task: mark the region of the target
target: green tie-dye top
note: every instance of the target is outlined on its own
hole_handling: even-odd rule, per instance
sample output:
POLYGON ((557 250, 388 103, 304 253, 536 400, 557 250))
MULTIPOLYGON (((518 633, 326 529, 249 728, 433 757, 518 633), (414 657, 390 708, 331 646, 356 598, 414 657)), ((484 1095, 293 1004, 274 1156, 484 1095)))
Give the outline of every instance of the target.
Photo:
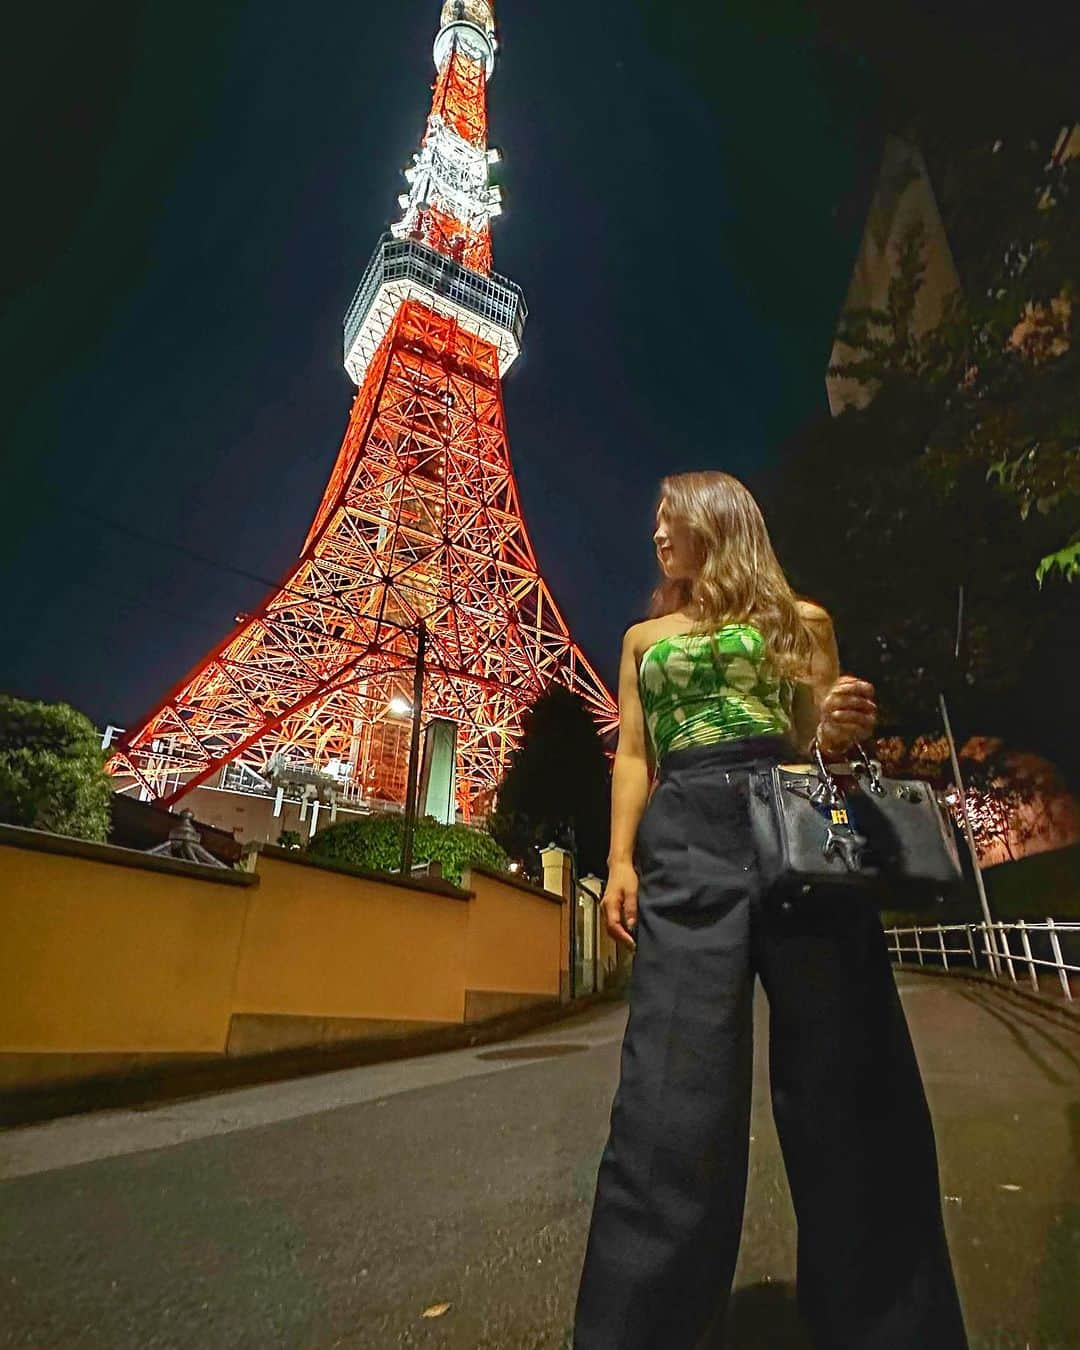
POLYGON ((793 681, 776 677, 765 655, 764 639, 757 628, 747 624, 730 624, 713 634, 675 634, 661 638, 644 651, 639 666, 639 685, 645 721, 658 760, 669 750, 739 737, 787 733, 792 727, 793 681))

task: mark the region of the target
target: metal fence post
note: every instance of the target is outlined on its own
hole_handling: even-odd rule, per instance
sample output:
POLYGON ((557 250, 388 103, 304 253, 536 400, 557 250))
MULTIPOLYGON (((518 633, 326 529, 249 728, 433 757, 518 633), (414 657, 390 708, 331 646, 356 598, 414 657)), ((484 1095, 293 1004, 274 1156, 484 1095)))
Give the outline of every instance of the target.
POLYGON ((967 943, 967 953, 973 969, 979 969, 979 954, 975 938, 976 929, 983 932, 982 946, 996 978, 1003 979, 1006 972, 1013 983, 1017 983, 1016 964, 1025 963, 1033 991, 1040 992, 1039 967, 1056 969, 1065 999, 1075 1002, 1070 980, 1070 975, 1080 975, 1080 968, 1064 961, 1060 939, 1060 933, 1080 934, 1080 923, 1056 922, 1049 916, 1044 923, 1031 923, 1022 919, 1012 923, 997 922, 991 926, 1000 936, 1000 943, 984 924, 935 925, 926 929, 921 925, 905 928, 889 928, 885 934, 891 943, 890 954, 901 967, 913 951, 920 966, 925 966, 930 956, 940 955, 943 969, 950 972, 949 955, 963 957, 965 948, 949 948, 946 937, 947 932, 963 930, 967 943), (1031 942, 1031 934, 1046 931, 1053 960, 1035 956, 1031 942), (1015 929, 1020 935, 1022 954, 1013 953, 1008 934, 1015 929), (925 934, 937 935, 936 946, 922 943, 925 934), (905 947, 904 940, 910 934, 914 940, 913 948, 905 947), (1000 958, 997 966, 990 958, 991 951, 1000 958))
POLYGON ((1000 973, 998 968, 996 948, 992 948, 992 937, 989 932, 989 926, 984 923, 977 926, 982 933, 984 954, 986 958, 988 967, 995 976, 1000 973))
MULTIPOLYGON (((1011 980, 1015 983, 1016 978, 1012 955, 1007 933, 1006 928, 1004 924, 994 924, 993 927, 1000 930, 1001 953, 1003 954, 1006 962, 1011 980)), ((997 940, 995 936, 994 943, 995 951, 997 948, 997 940)))
POLYGON ((1021 940, 1029 970, 1029 974, 1034 992, 1038 992, 1039 988, 1037 971, 1033 961, 1029 938, 1025 921, 1022 917, 1018 922, 1021 935, 1021 940))
POLYGON ((1065 969, 1058 936, 1053 918, 1047 917, 1047 925, 1051 947, 1065 996, 1068 1000, 1072 1002, 1072 993, 1067 971, 1065 969))

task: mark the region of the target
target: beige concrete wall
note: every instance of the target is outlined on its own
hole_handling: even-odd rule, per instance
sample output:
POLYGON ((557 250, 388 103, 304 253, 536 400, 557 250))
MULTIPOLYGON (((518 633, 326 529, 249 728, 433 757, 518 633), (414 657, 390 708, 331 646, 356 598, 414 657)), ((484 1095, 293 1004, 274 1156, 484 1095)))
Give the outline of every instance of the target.
POLYGON ((475 868, 466 871, 462 880, 475 896, 469 906, 464 955, 464 986, 469 1000, 465 1019, 472 1020, 538 1001, 560 998, 560 966, 565 963, 565 902, 562 897, 521 882, 509 882, 492 875, 487 869, 475 868))
POLYGON ((234 1055, 407 1032, 471 1020, 560 996, 565 932, 564 900, 478 868, 468 875, 469 888, 341 873, 275 849, 258 856, 255 874, 219 871, 0 826, 0 1086, 11 1088, 129 1070, 175 1057, 234 1055))
MULTIPOLYGON (((226 872, 223 879, 205 880, 209 869, 195 868, 187 875, 164 869, 127 850, 81 844, 79 856, 10 845, 0 850, 0 1053, 223 1052, 227 1039, 233 987, 249 888, 226 872)), ((3 831, 32 837, 36 832, 3 831)))
MULTIPOLYGON (((377 882, 306 863, 260 854, 257 864, 258 887, 252 893, 237 978, 234 1011, 245 1023, 230 1045, 234 1053, 279 1044, 309 1043, 302 1019, 356 1019, 365 1024, 355 1028, 358 1036, 462 1021, 464 1006, 466 940, 470 905, 467 893, 448 886, 440 891, 377 882), (293 1019, 275 1028, 267 1018, 293 1019), (262 1022, 252 1022, 251 1014, 262 1015, 262 1022), (257 1040, 252 1039, 255 1027, 262 1028, 257 1040)), ((343 1039, 350 1029, 339 1025, 331 1030, 330 1039, 343 1039)))
POLYGON ((570 854, 560 846, 550 845, 540 851, 543 873, 544 888, 551 893, 561 895, 566 902, 562 912, 560 941, 561 945, 560 970, 560 1001, 567 1002, 571 997, 571 983, 569 965, 570 955, 570 929, 574 918, 571 904, 572 868, 570 854))

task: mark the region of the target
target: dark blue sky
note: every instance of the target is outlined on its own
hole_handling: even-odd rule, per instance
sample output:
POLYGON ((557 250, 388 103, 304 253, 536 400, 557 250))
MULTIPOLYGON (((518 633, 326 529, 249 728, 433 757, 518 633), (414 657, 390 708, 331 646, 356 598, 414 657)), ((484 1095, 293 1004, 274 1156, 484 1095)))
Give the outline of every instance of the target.
MULTIPOLYGON (((438 0, 349 7, 276 1, 190 8, 119 2, 90 14, 42 15, 26 53, 49 56, 47 81, 29 71, 13 166, 23 183, 10 262, 14 285, 0 335, 14 398, 8 400, 6 524, 1 562, 11 638, 0 657, 0 689, 73 703, 100 722, 131 723, 211 647, 264 588, 192 557, 193 552, 260 576, 280 576, 298 552, 344 432, 352 388, 341 366, 341 320, 376 239, 390 218, 427 111, 438 0)), ((708 25, 711 79, 685 55, 694 27, 669 33, 662 8, 609 0, 568 8, 500 0, 501 61, 490 89, 492 141, 503 149, 504 216, 495 225, 496 268, 523 285, 531 311, 523 356, 504 387, 511 448, 530 531, 545 573, 584 650, 613 684, 621 630, 641 615, 652 580, 651 513, 659 477, 685 468, 720 467, 750 479, 824 403, 823 369, 855 249, 877 136, 876 85, 868 67, 820 39, 816 24, 792 4, 764 24, 747 5, 708 25)))

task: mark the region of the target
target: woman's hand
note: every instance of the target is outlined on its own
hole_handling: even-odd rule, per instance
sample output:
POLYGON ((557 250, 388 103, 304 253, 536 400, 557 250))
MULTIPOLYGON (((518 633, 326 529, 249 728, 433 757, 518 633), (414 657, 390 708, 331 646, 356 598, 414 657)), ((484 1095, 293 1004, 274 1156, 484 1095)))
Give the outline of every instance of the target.
POLYGON ((839 753, 872 735, 877 724, 878 712, 873 684, 853 676, 843 674, 833 684, 822 701, 817 733, 818 743, 823 753, 839 753))
POLYGON ((637 926, 637 905, 638 875, 631 862, 611 864, 604 894, 601 903, 606 931, 616 942, 629 947, 631 951, 636 950, 636 943, 628 928, 637 926))

